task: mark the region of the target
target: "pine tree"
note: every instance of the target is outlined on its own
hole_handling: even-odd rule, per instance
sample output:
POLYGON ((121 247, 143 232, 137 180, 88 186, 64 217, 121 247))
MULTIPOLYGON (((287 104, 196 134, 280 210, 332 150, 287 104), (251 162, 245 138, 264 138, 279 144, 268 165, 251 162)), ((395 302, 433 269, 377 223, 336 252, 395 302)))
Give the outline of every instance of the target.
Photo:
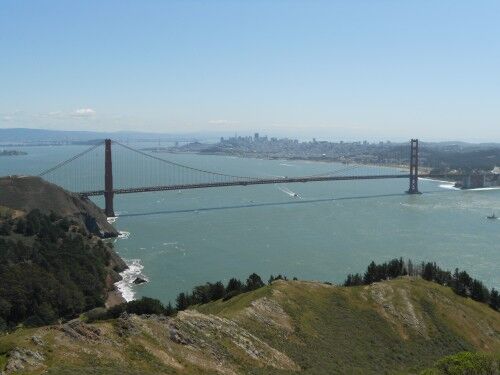
POLYGON ((179 311, 185 310, 188 306, 189 308, 189 302, 188 298, 184 292, 183 292, 179 294, 176 299, 176 310, 179 311))
POLYGON ((228 293, 236 291, 240 291, 243 289, 243 285, 241 281, 235 278, 231 278, 228 283, 226 287, 226 293, 228 293))
POLYGON ((175 310, 172 305, 171 302, 169 302, 166 307, 165 310, 165 315, 170 316, 172 316, 175 312, 175 310))
POLYGON ((472 282, 471 293, 471 298, 477 301, 484 302, 488 302, 490 299, 490 294, 488 290, 483 284, 482 282, 476 279, 475 278, 472 282))
POLYGON ((211 285, 210 292, 210 300, 214 301, 223 298, 226 292, 223 283, 219 281, 211 285))
POLYGON ((255 290, 259 288, 264 286, 264 284, 260 276, 255 273, 252 273, 248 278, 246 282, 246 290, 249 291, 255 290))
POLYGON ((498 291, 494 288, 492 288, 490 294, 490 301, 489 303, 490 307, 491 307, 496 310, 500 310, 500 296, 498 291))
POLYGON ((377 277, 377 267, 374 261, 372 261, 367 268, 367 269, 364 275, 364 279, 363 280, 366 285, 370 284, 376 281, 377 277))
POLYGON ((410 258, 408 261, 407 267, 408 275, 411 276, 415 276, 414 272, 415 272, 414 268, 413 263, 410 258))

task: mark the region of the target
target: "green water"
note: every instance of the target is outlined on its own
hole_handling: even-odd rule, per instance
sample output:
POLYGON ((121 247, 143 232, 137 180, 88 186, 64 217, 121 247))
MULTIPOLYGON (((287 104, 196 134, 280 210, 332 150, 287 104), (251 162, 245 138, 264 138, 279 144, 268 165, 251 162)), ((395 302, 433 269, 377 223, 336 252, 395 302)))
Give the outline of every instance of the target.
MULTIPOLYGON (((115 226, 129 235, 115 241, 117 252, 134 266, 126 279, 130 281, 140 273, 150 281, 140 286, 120 285, 128 295, 157 297, 166 302, 177 294, 205 281, 227 280, 233 276, 243 278, 255 271, 267 280, 270 274, 280 273, 301 279, 341 282, 349 272, 362 272, 370 260, 383 261, 396 257, 435 261, 441 266, 452 269, 459 266, 490 286, 500 287, 500 220, 486 220, 486 216, 500 209, 500 190, 458 191, 443 187, 443 182, 419 181, 423 195, 410 196, 403 193, 408 187, 405 179, 391 180, 338 182, 256 186, 121 195, 115 197, 115 209, 118 215, 115 226), (290 196, 289 191, 296 193, 301 197, 290 196)), ((189 165, 233 174, 291 176, 324 173, 334 168, 333 164, 292 161, 274 161, 216 156, 166 155, 161 156, 189 165)), ((34 173, 83 149, 75 146, 26 148, 30 155, 0 159, 0 174, 34 173)), ((102 200, 98 197, 95 202, 102 206, 102 200)))

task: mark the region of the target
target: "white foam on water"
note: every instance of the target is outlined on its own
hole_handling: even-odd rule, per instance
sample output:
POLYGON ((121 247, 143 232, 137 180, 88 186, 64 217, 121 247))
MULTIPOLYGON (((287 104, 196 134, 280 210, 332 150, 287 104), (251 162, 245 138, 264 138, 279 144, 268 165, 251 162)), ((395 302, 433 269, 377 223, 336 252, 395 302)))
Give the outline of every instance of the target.
POLYGON ((280 163, 281 166, 292 167, 294 167, 294 165, 285 163, 280 163))
POLYGON ((125 260, 126 264, 127 262, 128 269, 120 273, 122 280, 114 284, 120 292, 124 299, 128 302, 134 300, 135 294, 134 288, 135 284, 133 283, 136 278, 139 277, 147 281, 150 280, 141 273, 144 267, 141 263, 140 259, 125 260))
POLYGON ((124 231, 119 231, 119 233, 118 238, 121 239, 128 239, 130 235, 130 232, 124 231))
POLYGON ((500 187, 486 187, 482 188, 477 188, 471 189, 467 189, 464 191, 484 191, 495 190, 499 190, 500 188, 500 187))
POLYGON ((444 189, 455 190, 461 190, 461 189, 454 186, 454 184, 440 184, 439 187, 444 189))
POLYGON ((116 217, 107 217, 107 220, 109 224, 111 224, 115 223, 118 218, 118 216, 114 216, 116 217))
POLYGON ((425 178, 419 177, 419 180, 423 180, 442 183, 438 186, 441 188, 453 190, 474 191, 485 191, 496 190, 500 190, 500 186, 485 187, 481 188, 466 189, 462 189, 455 187, 453 183, 449 181, 443 180, 439 180, 431 178, 425 178))
POLYGON ((432 178, 419 177, 419 180, 423 180, 428 181, 444 183, 451 184, 452 182, 448 180, 440 180, 432 178))

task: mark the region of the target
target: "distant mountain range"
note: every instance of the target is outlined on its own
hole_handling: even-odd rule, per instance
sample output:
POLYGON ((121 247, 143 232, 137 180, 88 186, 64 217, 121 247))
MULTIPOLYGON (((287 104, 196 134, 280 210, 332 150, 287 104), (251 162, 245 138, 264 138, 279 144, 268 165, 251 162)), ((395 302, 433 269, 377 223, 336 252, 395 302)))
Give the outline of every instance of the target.
MULTIPOLYGON (((65 142, 71 143, 80 142, 86 142, 99 139, 111 138, 120 141, 150 141, 155 142, 159 140, 164 141, 182 141, 186 142, 205 141, 213 141, 217 140, 221 137, 234 136, 234 132, 223 131, 219 132, 211 131, 191 133, 162 133, 131 131, 102 132, 92 131, 75 131, 22 128, 0 128, 0 144, 24 143, 65 142)), ((464 147, 473 146, 483 148, 493 148, 500 147, 500 143, 488 142, 490 143, 478 143, 458 141, 443 141, 441 142, 425 142, 426 145, 436 145, 444 147, 449 146, 460 146, 464 147)), ((253 134, 250 130, 247 134, 253 134)))
POLYGON ((112 138, 117 140, 154 141, 162 140, 163 141, 195 141, 198 139, 208 137, 201 134, 179 134, 157 133, 127 131, 109 132, 81 131, 68 131, 40 129, 18 128, 5 128, 0 130, 0 143, 22 143, 45 142, 75 142, 88 141, 97 139, 112 138))

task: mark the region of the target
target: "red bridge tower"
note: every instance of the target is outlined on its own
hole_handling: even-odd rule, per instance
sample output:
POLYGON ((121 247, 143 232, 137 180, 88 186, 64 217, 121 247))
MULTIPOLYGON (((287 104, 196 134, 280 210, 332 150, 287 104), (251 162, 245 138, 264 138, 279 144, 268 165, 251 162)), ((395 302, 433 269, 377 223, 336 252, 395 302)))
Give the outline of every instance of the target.
POLYGON ((105 142, 105 188, 104 192, 105 200, 105 213, 107 217, 115 217, 113 206, 114 191, 113 190, 113 181, 112 160, 111 143, 111 139, 106 139, 105 142))
POLYGON ((419 143, 418 139, 412 139, 411 142, 410 166, 409 190, 408 191, 409 194, 420 194, 418 187, 418 176, 419 154, 419 143))

